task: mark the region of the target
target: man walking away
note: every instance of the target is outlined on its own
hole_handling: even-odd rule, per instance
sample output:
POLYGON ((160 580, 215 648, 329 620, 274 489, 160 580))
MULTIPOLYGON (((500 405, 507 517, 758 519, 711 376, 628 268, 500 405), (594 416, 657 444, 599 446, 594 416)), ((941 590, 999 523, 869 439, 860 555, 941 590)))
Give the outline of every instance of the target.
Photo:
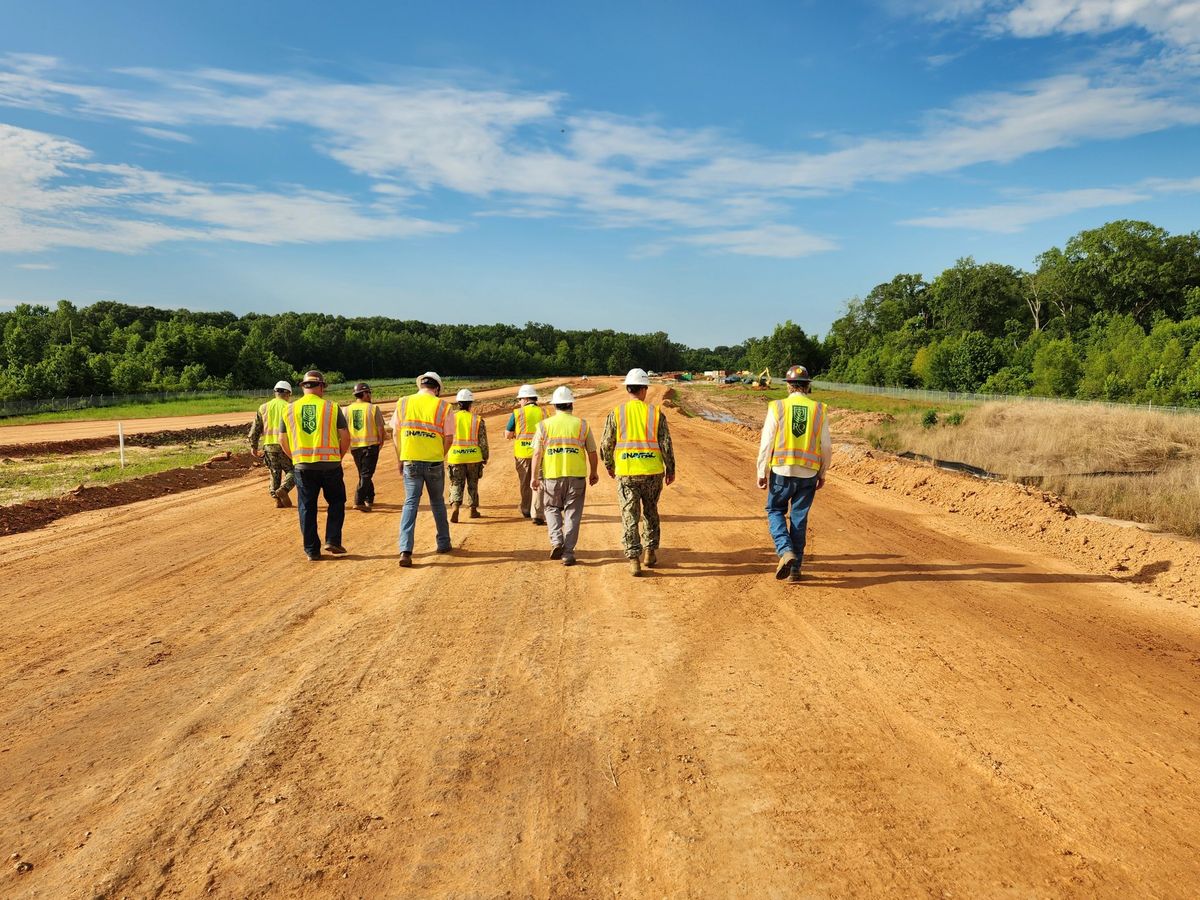
POLYGON ((456 395, 458 410, 454 415, 455 435, 446 457, 450 479, 451 523, 457 523, 464 496, 464 486, 469 500, 470 518, 480 518, 478 484, 489 457, 489 451, 486 424, 481 417, 471 412, 474 399, 471 390, 463 388, 456 395))
POLYGON ((346 407, 345 413, 351 438, 351 451, 358 474, 358 480, 354 503, 355 508, 369 512, 373 505, 375 494, 373 479, 382 445, 386 437, 385 423, 381 408, 372 402, 372 391, 368 383, 359 382, 353 389, 354 401, 346 407))
POLYGON ((538 405, 539 397, 533 385, 525 384, 520 387, 517 394, 518 406, 509 419, 505 431, 506 440, 514 440, 514 456, 520 492, 520 512, 526 518, 532 517, 535 525, 545 525, 543 515, 543 499, 540 491, 532 491, 531 486, 533 439, 537 426, 543 419, 543 411, 538 405))
POLYGON ((392 419, 393 435, 405 488, 405 497, 399 533, 400 567, 411 567, 417 514, 422 490, 427 490, 436 528, 436 548, 438 553, 449 553, 452 548, 444 498, 445 480, 444 456, 454 440, 455 419, 447 402, 439 398, 443 383, 436 372, 426 372, 417 378, 418 392, 399 400, 392 419))
POLYGON ((298 496, 298 511, 305 552, 310 561, 321 559, 321 547, 317 523, 317 498, 323 492, 327 507, 324 549, 334 554, 344 554, 346 550, 342 544, 342 530, 345 513, 346 494, 341 461, 350 446, 350 436, 344 414, 337 404, 324 398, 326 383, 321 371, 309 370, 300 383, 305 396, 289 405, 280 442, 283 450, 293 463, 298 496))
POLYGON ((249 436, 252 455, 257 458, 264 458, 270 473, 270 496, 275 500, 277 508, 286 508, 292 505, 289 493, 295 484, 292 461, 282 451, 280 441, 284 419, 290 402, 292 391, 290 383, 286 381, 278 381, 274 389, 274 397, 261 405, 257 411, 249 436), (259 450, 260 437, 262 446, 259 450))
POLYGON ((574 394, 566 385, 556 388, 551 401, 557 412, 537 425, 533 445, 531 488, 542 493, 551 546, 550 559, 562 559, 564 566, 573 566, 587 484, 595 485, 598 481, 598 457, 595 439, 587 422, 573 415, 574 394))
POLYGON ((650 380, 645 370, 634 368, 626 375, 625 386, 630 398, 611 412, 606 421, 600 448, 608 474, 617 479, 623 526, 623 546, 633 577, 641 576, 643 542, 645 546, 645 564, 649 569, 656 566, 660 535, 658 501, 664 486, 675 481, 675 461, 666 416, 657 405, 645 403, 650 380))
POLYGON ((831 458, 831 443, 825 405, 811 398, 811 379, 804 366, 791 366, 785 375, 788 397, 770 404, 763 425, 757 464, 758 487, 768 491, 766 507, 769 528, 779 560, 775 578, 799 583, 806 541, 808 515, 817 490, 823 486, 831 458))

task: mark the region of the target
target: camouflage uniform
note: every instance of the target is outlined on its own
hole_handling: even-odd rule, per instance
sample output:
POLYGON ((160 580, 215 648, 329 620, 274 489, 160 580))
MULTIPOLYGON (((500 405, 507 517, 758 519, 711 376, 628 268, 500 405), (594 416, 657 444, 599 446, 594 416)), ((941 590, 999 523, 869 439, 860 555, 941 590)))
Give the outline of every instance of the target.
MULTIPOLYGON (((622 541, 625 556, 630 559, 638 558, 644 550, 657 550, 660 540, 660 520, 658 510, 658 501, 663 488, 665 475, 675 475, 675 461, 666 415, 659 418, 657 438, 665 469, 664 474, 650 475, 622 476, 617 478, 623 530, 622 541), (641 533, 639 536, 639 520, 641 524, 641 533)), ((600 450, 605 467, 611 473, 615 471, 616 411, 610 413, 606 421, 601 441, 600 450)))
POLYGON ((478 484, 489 456, 489 448, 485 421, 480 417, 479 424, 479 443, 483 458, 483 462, 449 465, 448 470, 450 482, 449 502, 453 506, 460 506, 464 499, 464 489, 471 509, 477 510, 479 506, 478 484))
MULTIPOLYGON (((292 460, 283 452, 281 444, 269 444, 262 447, 265 461, 270 473, 270 496, 274 497, 281 487, 285 494, 290 492, 294 486, 294 476, 292 460)), ((252 450, 259 450, 259 441, 263 434, 265 427, 261 414, 257 412, 249 434, 249 442, 252 450)))

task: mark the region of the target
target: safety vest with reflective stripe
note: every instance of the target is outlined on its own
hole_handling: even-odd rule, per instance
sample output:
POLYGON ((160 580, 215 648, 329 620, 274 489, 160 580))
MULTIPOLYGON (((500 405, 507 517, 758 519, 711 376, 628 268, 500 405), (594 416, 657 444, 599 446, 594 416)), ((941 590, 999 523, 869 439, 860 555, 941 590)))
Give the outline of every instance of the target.
POLYGON ((542 477, 547 480, 568 477, 584 478, 587 474, 586 447, 589 428, 586 421, 561 411, 541 422, 539 426, 543 433, 542 477))
POLYGON ((483 462, 482 450, 479 439, 480 425, 480 417, 468 410, 458 410, 455 415, 455 437, 447 455, 447 463, 451 465, 483 462))
POLYGON ((399 458, 403 461, 439 462, 444 460, 444 448, 443 435, 446 417, 450 409, 448 402, 432 394, 417 393, 400 399, 397 409, 397 434, 399 450, 399 458))
POLYGON ((543 410, 535 403, 519 407, 514 411, 515 427, 514 456, 519 459, 525 459, 532 458, 533 453, 532 445, 537 426, 544 418, 543 410))
POLYGON ((618 476, 652 475, 665 473, 665 467, 657 437, 662 412, 656 405, 637 400, 630 400, 616 408, 615 470, 618 476))
POLYGON ((351 448, 357 448, 373 446, 381 442, 382 436, 379 432, 378 423, 377 405, 363 401, 357 401, 348 405, 344 410, 351 438, 351 448))
POLYGON ((309 394, 290 404, 286 414, 286 424, 293 464, 304 464, 320 462, 338 462, 341 458, 337 428, 338 405, 314 394, 309 394))
POLYGON ((277 396, 260 405, 259 414, 263 423, 261 446, 280 445, 283 428, 283 423, 289 406, 289 402, 277 396))
POLYGON ((771 466, 799 466, 819 471, 822 464, 821 436, 825 415, 825 405, 802 393, 793 393, 773 404, 777 422, 777 431, 771 462, 771 466))

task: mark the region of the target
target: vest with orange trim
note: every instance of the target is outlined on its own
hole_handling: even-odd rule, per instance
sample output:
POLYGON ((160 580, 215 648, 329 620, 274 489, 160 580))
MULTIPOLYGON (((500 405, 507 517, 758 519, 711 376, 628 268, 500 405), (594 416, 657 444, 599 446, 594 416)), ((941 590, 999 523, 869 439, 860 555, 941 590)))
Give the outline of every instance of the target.
POLYGON ((533 457, 533 439, 538 425, 544 418, 543 409, 535 403, 516 408, 514 412, 515 424, 514 457, 518 459, 528 459, 533 457))
POLYGON ((773 405, 777 420, 777 431, 771 461, 771 466, 799 466, 819 471, 822 465, 821 438, 825 415, 825 405, 802 393, 792 393, 782 400, 776 401, 773 405))
POLYGON ((263 423, 263 430, 261 443, 263 447, 280 444, 284 421, 289 405, 288 401, 277 396, 261 404, 259 414, 263 423))
POLYGON ((290 404, 285 417, 292 462, 297 465, 321 462, 338 462, 341 458, 337 425, 338 405, 314 394, 309 394, 290 404))
POLYGON ((484 461, 479 438, 480 428, 480 416, 468 410, 460 410, 455 413, 455 438, 447 454, 446 462, 451 465, 476 463, 484 461))
POLYGON ((555 415, 544 420, 540 426, 544 434, 542 449, 542 477, 547 480, 570 477, 583 478, 587 476, 586 446, 589 429, 586 421, 567 413, 560 411, 555 415))
POLYGON ((446 417, 451 409, 447 402, 432 394, 417 393, 400 399, 397 409, 397 435, 399 458, 403 461, 440 462, 444 460, 444 446, 443 436, 446 417))
POLYGON ((347 406, 344 410, 351 439, 351 448, 357 448, 373 446, 381 442, 383 435, 379 433, 377 408, 375 404, 364 401, 355 401, 347 406))
POLYGON ((662 413, 658 406, 634 399, 622 404, 615 409, 616 420, 615 471, 618 476, 657 475, 666 471, 657 437, 658 428, 662 413))

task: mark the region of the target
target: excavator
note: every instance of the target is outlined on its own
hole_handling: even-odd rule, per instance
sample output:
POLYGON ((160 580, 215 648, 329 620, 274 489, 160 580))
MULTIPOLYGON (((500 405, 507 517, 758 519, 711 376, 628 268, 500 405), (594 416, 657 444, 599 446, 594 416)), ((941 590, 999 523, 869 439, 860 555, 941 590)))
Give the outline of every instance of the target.
POLYGON ((741 382, 757 389, 767 389, 771 387, 772 383, 772 379, 769 367, 765 367, 761 372, 756 375, 746 374, 741 382))

